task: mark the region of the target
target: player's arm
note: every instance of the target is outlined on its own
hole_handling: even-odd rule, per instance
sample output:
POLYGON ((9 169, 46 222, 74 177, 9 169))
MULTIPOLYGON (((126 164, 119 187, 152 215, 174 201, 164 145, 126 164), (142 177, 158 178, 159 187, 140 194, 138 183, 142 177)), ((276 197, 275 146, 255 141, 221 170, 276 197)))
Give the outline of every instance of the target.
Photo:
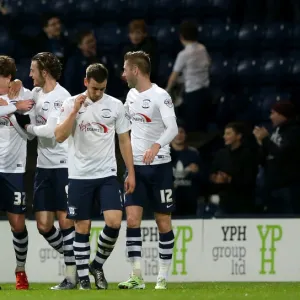
POLYGON ((60 143, 64 142, 71 135, 74 124, 75 123, 77 114, 85 100, 87 96, 82 94, 75 99, 73 107, 66 102, 63 105, 61 114, 59 118, 58 124, 55 129, 54 135, 57 142, 60 143))
POLYGON ((162 120, 164 124, 165 130, 159 139, 153 144, 151 148, 146 151, 143 158, 143 162, 146 164, 151 164, 158 153, 160 148, 170 144, 171 142, 175 137, 178 133, 178 128, 172 100, 168 94, 166 99, 159 102, 159 110, 161 114, 162 120))
POLYGON ((135 188, 135 174, 133 160, 133 156, 131 142, 129 134, 130 126, 130 122, 125 110, 124 106, 120 103, 119 111, 118 116, 116 122, 116 131, 118 135, 120 151, 128 172, 128 175, 124 182, 124 186, 126 194, 129 194, 133 192, 135 188))
POLYGON ((168 80, 168 83, 166 89, 167 92, 170 92, 174 86, 175 85, 180 73, 183 71, 185 64, 186 60, 184 56, 184 53, 180 52, 177 56, 173 69, 173 70, 168 80))

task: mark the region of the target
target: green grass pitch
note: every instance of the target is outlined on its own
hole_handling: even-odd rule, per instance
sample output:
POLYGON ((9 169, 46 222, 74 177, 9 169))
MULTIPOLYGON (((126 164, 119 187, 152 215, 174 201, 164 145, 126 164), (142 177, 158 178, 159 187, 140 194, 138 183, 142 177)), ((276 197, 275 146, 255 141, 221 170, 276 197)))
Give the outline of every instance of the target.
POLYGON ((16 291, 14 285, 10 284, 1 284, 0 299, 6 300, 7 299, 39 300, 43 299, 48 300, 55 299, 78 300, 97 300, 101 299, 110 300, 117 299, 124 300, 167 300, 167 296, 174 300, 182 299, 187 300, 216 300, 243 299, 248 300, 252 299, 259 300, 293 300, 300 299, 300 283, 181 283, 169 283, 168 290, 154 290, 154 283, 148 283, 145 290, 118 290, 116 284, 110 283, 109 289, 105 291, 101 290, 81 291, 82 290, 64 291, 53 291, 48 289, 54 284, 32 284, 29 291, 16 291))

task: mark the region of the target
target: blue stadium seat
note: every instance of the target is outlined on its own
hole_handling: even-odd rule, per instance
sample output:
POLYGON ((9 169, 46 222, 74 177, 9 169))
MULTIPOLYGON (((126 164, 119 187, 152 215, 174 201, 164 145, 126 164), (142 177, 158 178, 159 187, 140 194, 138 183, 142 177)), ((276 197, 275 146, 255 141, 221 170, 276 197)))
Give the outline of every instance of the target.
POLYGON ((290 70, 290 76, 289 80, 291 84, 299 84, 300 82, 300 57, 295 57, 295 58, 291 60, 290 65, 291 63, 290 70))
POLYGON ((266 49, 270 49, 274 50, 279 48, 280 49, 284 48, 288 42, 291 34, 290 29, 288 25, 283 23, 275 23, 273 24, 267 24, 264 30, 264 37, 262 41, 262 47, 266 49))
POLYGON ((217 57, 219 58, 212 58, 212 62, 210 72, 211 84, 215 86, 224 86, 229 84, 232 80, 235 70, 235 61, 231 59, 227 59, 222 57, 217 57))
POLYGON ((175 26, 171 24, 170 23, 169 21, 165 20, 157 20, 151 27, 151 35, 156 39, 159 51, 163 52, 161 53, 171 52, 176 54, 178 52, 179 42, 179 36, 175 26))
POLYGON ((183 5, 182 8, 181 15, 185 17, 191 17, 191 16, 195 17, 199 17, 199 15, 204 15, 206 10, 207 9, 208 9, 210 5, 210 1, 208 0, 200 0, 202 1, 196 0, 184 0, 182 1, 183 5))
POLYGON ((261 67, 260 72, 260 82, 264 84, 279 84, 284 81, 287 77, 289 73, 289 68, 290 66, 287 61, 279 57, 273 57, 268 58, 268 56, 264 56, 267 58, 263 58, 260 64, 261 67))
POLYGON ((178 14, 181 4, 182 0, 153 0, 151 6, 151 14, 155 19, 157 18, 166 17, 166 10, 168 13, 168 17, 170 18, 174 17, 177 12, 178 14))
POLYGON ((13 39, 10 37, 9 33, 5 27, 0 27, 0 52, 1 54, 12 55, 12 52, 13 54, 15 44, 13 39))
POLYGON ((17 63, 17 73, 16 77, 22 81, 24 86, 29 89, 32 89, 33 87, 33 82, 31 78, 29 76, 31 60, 30 58, 25 58, 27 59, 22 59, 18 65, 17 63))
POLYGON ((291 43, 291 47, 296 48, 300 48, 300 24, 298 23, 299 24, 295 24, 292 31, 291 43))
POLYGON ((81 1, 76 1, 75 9, 76 10, 72 12, 77 19, 84 19, 89 20, 95 16, 95 4, 94 0, 79 0, 81 1))
POLYGON ((116 51, 118 46, 121 45, 126 37, 119 26, 117 24, 113 23, 107 23, 102 26, 95 29, 95 33, 97 41, 102 52, 103 51, 116 51))
POLYGON ((261 44, 262 34, 261 28, 256 24, 244 24, 240 29, 238 33, 237 45, 239 49, 244 49, 248 51, 254 51, 259 49, 261 44))
POLYGON ((39 15, 43 13, 48 12, 49 7, 48 9, 47 3, 46 1, 36 0, 22 0, 22 9, 25 14, 35 15, 37 14, 39 15))
POLYGON ((261 104, 260 108, 261 120, 263 122, 269 121, 271 109, 274 104, 281 99, 280 94, 274 90, 265 89, 261 89, 260 93, 259 91, 259 96, 261 99, 261 104))
POLYGON ((165 86, 170 75, 171 74, 174 62, 174 58, 173 58, 168 55, 162 55, 160 58, 159 62, 158 73, 158 80, 160 84, 160 85, 165 86))
POLYGON ((249 59, 242 60, 238 62, 236 71, 237 79, 238 82, 244 85, 251 85, 255 84, 257 80, 257 76, 259 75, 259 66, 256 60, 254 59, 249 58, 249 59))
POLYGON ((124 2, 124 6, 122 10, 122 14, 121 15, 123 19, 129 19, 140 18, 144 18, 147 14, 150 9, 152 1, 150 0, 126 0, 128 1, 124 2))
POLYGON ((200 35, 200 39, 201 37, 201 30, 202 32, 203 38, 206 46, 213 51, 217 50, 218 49, 222 49, 222 52, 227 52, 226 50, 230 51, 231 47, 232 47, 232 43, 237 37, 237 26, 235 25, 226 24, 222 23, 217 23, 215 24, 205 24, 201 27, 199 27, 200 35))
POLYGON ((76 22, 76 24, 69 24, 67 28, 64 30, 65 34, 70 40, 75 42, 76 36, 78 33, 79 32, 85 30, 93 30, 94 26, 94 24, 93 23, 85 22, 76 22))
POLYGON ((112 19, 116 20, 116 19, 120 14, 125 4, 125 2, 120 0, 94 0, 95 2, 94 10, 98 12, 96 13, 101 13, 101 19, 107 20, 108 19, 112 19))

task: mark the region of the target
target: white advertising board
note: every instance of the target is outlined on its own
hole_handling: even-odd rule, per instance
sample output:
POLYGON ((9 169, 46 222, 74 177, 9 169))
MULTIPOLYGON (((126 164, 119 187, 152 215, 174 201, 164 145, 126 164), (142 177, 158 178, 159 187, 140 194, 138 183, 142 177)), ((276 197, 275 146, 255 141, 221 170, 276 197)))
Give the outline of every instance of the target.
MULTIPOLYGON (((170 273, 169 282, 219 281, 300 281, 300 241, 294 234, 300 226, 300 220, 292 219, 245 219, 199 220, 173 220, 175 239, 175 245, 170 273)), ((38 232, 34 221, 28 221, 27 226, 29 234, 29 248, 26 268, 29 280, 33 282, 60 282, 64 277, 64 264, 63 257, 50 247, 38 232)), ((158 232, 154 221, 144 221, 141 228, 143 241, 142 264, 144 280, 148 282, 155 282, 158 271, 158 232)), ((105 274, 109 282, 118 282, 127 279, 131 269, 126 256, 126 224, 122 223, 120 234, 114 251, 104 266, 105 274)), ((0 222, 1 241, 0 274, 0 282, 14 282, 15 257, 12 242, 12 236, 8 222, 0 222)), ((96 255, 98 236, 104 226, 104 222, 93 222, 90 239, 91 249, 91 260, 96 255)))

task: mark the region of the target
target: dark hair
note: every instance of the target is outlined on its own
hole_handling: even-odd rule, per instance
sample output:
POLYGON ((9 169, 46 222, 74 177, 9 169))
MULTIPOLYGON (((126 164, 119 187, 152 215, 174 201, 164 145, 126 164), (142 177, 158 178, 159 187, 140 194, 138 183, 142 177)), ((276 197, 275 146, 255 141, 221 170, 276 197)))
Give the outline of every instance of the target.
POLYGON ((225 128, 226 129, 230 128, 237 134, 243 135, 242 136, 243 138, 246 133, 246 127, 244 123, 240 122, 232 122, 228 124, 227 124, 225 128))
POLYGON ((127 60, 132 65, 136 65, 140 71, 144 74, 150 75, 151 71, 151 63, 149 55, 143 51, 138 51, 134 52, 127 52, 124 57, 125 62, 127 60))
POLYGON ((49 52, 43 52, 36 54, 32 59, 32 61, 36 61, 38 65, 39 70, 42 71, 44 70, 48 72, 55 80, 59 80, 62 70, 62 66, 58 58, 53 54, 49 52))
POLYGON ((147 33, 147 30, 145 21, 142 19, 137 19, 139 20, 134 20, 129 23, 129 32, 140 31, 144 33, 147 33))
POLYGON ((197 41, 198 39, 198 30, 197 25, 195 22, 191 21, 184 21, 180 26, 179 34, 184 38, 182 39, 189 41, 197 41))
POLYGON ((41 18, 42 27, 44 28, 48 26, 49 21, 54 18, 56 18, 60 20, 61 22, 61 20, 59 16, 53 13, 45 13, 47 14, 43 14, 41 18))
POLYGON ((95 34, 94 33, 92 30, 88 30, 87 29, 79 31, 76 35, 75 42, 76 40, 77 45, 80 45, 85 37, 91 35, 95 34))
POLYGON ((16 67, 15 60, 12 58, 8 56, 2 55, 0 55, 0 76, 7 77, 11 76, 11 80, 15 79, 16 73, 16 67))
POLYGON ((86 70, 86 77, 88 80, 93 79, 97 82, 100 83, 101 83, 106 80, 107 80, 108 76, 108 71, 104 65, 99 63, 96 63, 89 65, 87 69, 86 70))

